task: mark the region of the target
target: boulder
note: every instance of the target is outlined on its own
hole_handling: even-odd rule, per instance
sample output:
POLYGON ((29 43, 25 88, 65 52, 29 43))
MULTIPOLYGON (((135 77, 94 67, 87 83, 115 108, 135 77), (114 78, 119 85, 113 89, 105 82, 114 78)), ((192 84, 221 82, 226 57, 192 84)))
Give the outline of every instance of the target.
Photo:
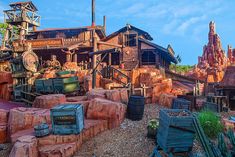
POLYGON ((87 93, 88 100, 91 100, 95 98, 101 98, 105 99, 106 95, 105 97, 105 94, 107 90, 101 89, 92 89, 88 92, 87 93))
POLYGON ((84 76, 84 88, 86 92, 90 91, 92 88, 92 76, 88 75, 86 76, 84 76))
POLYGON ((34 136, 35 135, 34 130, 34 128, 29 128, 31 129, 27 129, 19 131, 18 131, 10 136, 10 139, 11 143, 15 143, 19 137, 26 136, 34 136))
POLYGON ((5 143, 7 140, 7 128, 6 124, 2 123, 0 123, 0 144, 5 143))
POLYGON ((114 82, 110 79, 105 78, 101 78, 100 82, 100 86, 105 89, 106 84, 112 83, 114 82))
POLYGON ((86 96, 76 96, 74 97, 67 97, 67 102, 74 102, 83 101, 87 101, 88 99, 88 97, 86 96))
POLYGON ((125 104, 127 104, 129 99, 128 90, 126 89, 120 89, 119 92, 120 92, 121 102, 125 104))
POLYGON ((38 146, 41 147, 45 146, 46 145, 53 145, 71 143, 76 143, 78 149, 80 147, 82 143, 86 141, 100 133, 108 129, 108 124, 106 120, 89 120, 85 119, 84 123, 85 125, 83 130, 80 134, 62 135, 54 135, 52 134, 48 136, 40 138, 38 138, 38 146))
POLYGON ((60 104, 62 104, 66 102, 66 98, 65 95, 61 94, 51 94, 47 95, 44 95, 36 97, 35 101, 34 99, 33 107, 38 108, 49 109, 60 104))
POLYGON ((9 111, 4 109, 0 109, 0 123, 7 123, 8 119, 9 111))
POLYGON ((121 98, 120 91, 118 90, 107 90, 105 93, 107 99, 113 101, 117 102, 121 102, 121 98))
POLYGON ((76 148, 76 144, 75 142, 73 143, 60 144, 54 145, 47 145, 40 148, 39 147, 39 151, 40 157, 69 157, 73 156, 77 149, 76 148))
POLYGON ((12 73, 10 72, 0 72, 0 76, 1 80, 0 78, 0 84, 5 83, 7 83, 12 84, 13 82, 12 73))
POLYGON ((10 110, 8 125, 8 131, 10 135, 18 131, 32 128, 36 125, 41 124, 39 123, 45 122, 49 124, 51 123, 50 116, 50 110, 48 109, 30 108, 19 107, 10 110))
POLYGON ((37 142, 37 141, 36 137, 32 136, 21 136, 23 137, 18 138, 11 151, 9 157, 38 157, 37 142))
POLYGON ((123 87, 123 85, 115 82, 111 83, 109 83, 105 85, 105 89, 106 89, 110 90, 115 88, 119 88, 123 87))
POLYGON ((171 108, 172 107, 172 103, 173 101, 176 97, 176 96, 169 94, 161 94, 159 98, 159 104, 166 107, 171 108))
POLYGON ((99 98, 94 98, 89 105, 87 112, 87 118, 90 119, 97 119, 108 120, 108 127, 109 129, 114 128, 120 125, 121 124, 125 117, 126 110, 126 106, 124 104, 117 102, 115 102, 99 98))

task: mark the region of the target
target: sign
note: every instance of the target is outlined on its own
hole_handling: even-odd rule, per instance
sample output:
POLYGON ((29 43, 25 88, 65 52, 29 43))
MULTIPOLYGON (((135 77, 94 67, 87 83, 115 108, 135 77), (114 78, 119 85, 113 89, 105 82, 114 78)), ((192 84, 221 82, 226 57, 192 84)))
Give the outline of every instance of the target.
POLYGON ((57 38, 59 39, 41 39, 31 40, 27 40, 28 43, 31 43, 32 48, 36 48, 47 47, 59 47, 63 46, 63 42, 62 38, 57 38))

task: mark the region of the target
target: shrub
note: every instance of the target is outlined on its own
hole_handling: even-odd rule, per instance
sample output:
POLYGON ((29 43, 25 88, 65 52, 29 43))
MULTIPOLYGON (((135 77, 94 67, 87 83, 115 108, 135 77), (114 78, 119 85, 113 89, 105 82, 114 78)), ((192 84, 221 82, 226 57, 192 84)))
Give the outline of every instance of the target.
POLYGON ((200 122, 200 124, 202 127, 205 133, 209 138, 213 138, 217 137, 217 136, 221 131, 222 133, 223 127, 223 126, 221 122, 219 117, 214 112, 208 111, 205 110, 205 111, 200 112, 198 118, 200 122))

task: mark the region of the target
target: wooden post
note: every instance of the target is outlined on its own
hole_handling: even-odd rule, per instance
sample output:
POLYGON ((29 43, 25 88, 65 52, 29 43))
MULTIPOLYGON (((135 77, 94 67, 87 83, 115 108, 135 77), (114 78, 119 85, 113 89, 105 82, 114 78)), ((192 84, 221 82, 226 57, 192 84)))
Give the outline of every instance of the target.
POLYGON ((77 53, 75 52, 73 56, 73 62, 76 62, 77 64, 77 53))
POLYGON ((108 65, 111 65, 112 63, 112 56, 111 55, 113 54, 109 53, 108 56, 108 65))
POLYGON ((103 16, 103 24, 104 32, 106 35, 106 16, 103 16))
MULTIPOLYGON (((92 87, 93 89, 96 88, 96 68, 95 70, 97 63, 97 56, 94 54, 92 58, 92 67, 93 71, 92 78, 92 87)), ((92 34, 93 38, 93 52, 96 52, 97 50, 97 39, 95 33, 95 29, 94 29, 92 34)))

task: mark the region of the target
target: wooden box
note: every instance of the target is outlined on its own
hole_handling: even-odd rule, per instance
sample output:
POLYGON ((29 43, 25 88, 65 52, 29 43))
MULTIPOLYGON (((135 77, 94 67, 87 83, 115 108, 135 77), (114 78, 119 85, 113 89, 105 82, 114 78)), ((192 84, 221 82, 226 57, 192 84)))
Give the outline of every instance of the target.
POLYGON ((68 78, 57 78, 53 79, 54 91, 56 93, 68 93, 73 92, 77 90, 78 90, 79 86, 78 85, 78 78, 76 77, 70 77, 68 78))
POLYGON ((45 91, 44 84, 44 80, 46 79, 37 79, 35 80, 35 84, 36 92, 39 93, 44 92, 45 91))
POLYGON ((185 109, 190 110, 190 108, 191 102, 185 99, 179 98, 173 100, 172 109, 185 109))
POLYGON ((53 93, 54 90, 53 83, 52 79, 46 79, 43 81, 44 85, 44 92, 47 93, 53 93))
POLYGON ((179 152, 187 152, 191 150, 193 146, 193 142, 195 135, 195 133, 193 125, 193 117, 190 111, 186 110, 178 109, 164 109, 160 110, 160 115, 159 126, 157 136, 157 142, 160 147, 166 152, 170 152, 174 153, 179 152))
POLYGON ((84 110, 82 105, 80 104, 61 104, 63 105, 59 105, 51 109, 51 110, 52 130, 54 134, 79 134, 82 130, 84 127, 84 110))

